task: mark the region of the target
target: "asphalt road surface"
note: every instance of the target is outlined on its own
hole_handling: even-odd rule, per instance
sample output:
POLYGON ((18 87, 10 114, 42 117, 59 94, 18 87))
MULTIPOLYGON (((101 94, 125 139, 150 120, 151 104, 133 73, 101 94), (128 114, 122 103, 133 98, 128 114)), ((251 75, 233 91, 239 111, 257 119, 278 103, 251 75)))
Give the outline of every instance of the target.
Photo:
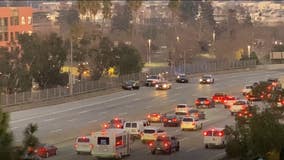
MULTIPOLYGON (((241 97, 240 92, 242 88, 245 84, 251 84, 256 81, 263 80, 272 77, 284 76, 284 70, 267 70, 261 71, 252 71, 215 75, 215 84, 211 85, 199 85, 198 78, 194 78, 192 82, 187 84, 179 84, 173 83, 172 89, 168 90, 161 90, 157 91, 153 88, 143 87, 139 90, 135 91, 123 91, 111 94, 73 102, 33 109, 15 112, 11 113, 11 118, 10 125, 16 139, 17 144, 21 142, 23 129, 30 123, 37 123, 39 127, 37 135, 43 143, 55 144, 59 148, 57 156, 47 158, 53 160, 90 160, 95 158, 89 155, 77 155, 73 148, 75 137, 89 134, 93 131, 97 131, 101 128, 101 124, 116 116, 131 120, 138 120, 146 118, 147 113, 154 112, 169 112, 173 111, 176 104, 181 103, 186 103, 190 105, 194 104, 194 100, 198 97, 205 96, 211 97, 216 92, 225 92, 229 94, 241 97)), ((181 143, 180 151, 169 155, 157 154, 159 155, 151 155, 147 147, 138 140, 133 142, 131 155, 124 159, 131 160, 186 160, 190 159, 199 160, 212 160, 224 154, 224 149, 204 149, 202 130, 196 131, 182 131, 177 127, 166 127, 165 130, 171 135, 176 135, 179 139, 181 143)), ((234 117, 230 116, 230 112, 221 105, 217 105, 214 109, 204 109, 206 114, 206 118, 203 123, 203 129, 214 127, 221 127, 234 124, 234 117)), ((160 124, 152 124, 155 125, 162 125, 160 124)))

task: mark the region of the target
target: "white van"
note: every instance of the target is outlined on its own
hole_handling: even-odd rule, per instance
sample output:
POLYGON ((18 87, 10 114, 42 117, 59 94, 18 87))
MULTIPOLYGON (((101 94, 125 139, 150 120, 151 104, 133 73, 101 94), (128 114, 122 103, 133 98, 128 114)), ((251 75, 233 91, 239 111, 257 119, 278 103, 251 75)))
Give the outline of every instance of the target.
POLYGON ((143 142, 156 140, 158 136, 166 135, 166 132, 162 129, 158 127, 145 127, 143 133, 141 135, 141 141, 143 142))
POLYGON ((124 130, 120 129, 106 129, 101 131, 93 133, 92 136, 94 139, 94 147, 92 151, 92 155, 97 158, 110 158, 121 159, 122 157, 130 155, 130 136, 128 132, 124 130))
POLYGON ((225 135, 226 137, 224 130, 226 129, 222 128, 212 128, 214 129, 210 129, 203 132, 204 140, 205 149, 206 148, 208 148, 212 146, 220 146, 225 147, 226 141, 225 135))
POLYGON ((81 137, 77 137, 75 141, 74 147, 76 152, 77 152, 77 154, 83 153, 87 153, 91 154, 91 152, 94 146, 92 143, 91 136, 79 136, 81 137))
POLYGON ((253 87, 254 86, 249 85, 245 85, 241 92, 242 92, 243 95, 245 95, 251 92, 253 87))
POLYGON ((146 126, 149 126, 149 122, 146 121, 146 120, 143 120, 139 121, 128 121, 124 123, 124 127, 123 128, 127 131, 128 131, 131 136, 138 137, 140 138, 141 134, 146 126))

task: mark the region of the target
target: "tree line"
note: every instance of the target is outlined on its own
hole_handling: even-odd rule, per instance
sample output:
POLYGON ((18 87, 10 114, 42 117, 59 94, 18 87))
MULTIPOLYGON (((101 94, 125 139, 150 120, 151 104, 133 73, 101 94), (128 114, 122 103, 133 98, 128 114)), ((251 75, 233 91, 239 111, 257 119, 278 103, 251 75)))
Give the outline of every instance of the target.
MULTIPOLYGON (((1 49, 0 74, 1 72, 0 79, 1 80, 0 87, 1 91, 7 93, 11 93, 30 90, 32 86, 32 82, 38 83, 41 89, 59 86, 66 86, 68 82, 68 73, 62 73, 62 67, 65 65, 70 65, 70 56, 71 46, 70 39, 64 40, 59 36, 55 32, 43 37, 34 33, 33 35, 24 34, 19 36, 19 43, 22 48, 16 48, 10 52, 6 49, 1 49)), ((73 57, 76 63, 84 61, 88 62, 90 69, 90 73, 93 80, 96 80, 103 76, 110 67, 116 68, 117 74, 120 75, 135 73, 140 72, 143 66, 142 60, 137 50, 132 46, 120 43, 116 46, 114 44, 108 37, 102 37, 97 45, 92 40, 93 36, 85 34, 77 43, 74 43, 73 50, 73 57)), ((77 64, 73 67, 78 67, 78 71, 83 74, 77 64)))

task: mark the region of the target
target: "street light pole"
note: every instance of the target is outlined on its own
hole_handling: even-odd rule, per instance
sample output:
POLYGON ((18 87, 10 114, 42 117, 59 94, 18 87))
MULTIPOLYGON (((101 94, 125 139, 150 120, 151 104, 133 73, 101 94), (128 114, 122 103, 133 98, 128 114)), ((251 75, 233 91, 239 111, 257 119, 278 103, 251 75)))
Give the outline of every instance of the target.
POLYGON ((151 61, 151 39, 148 39, 148 47, 149 45, 148 52, 148 62, 150 65, 151 61))
POLYGON ((251 47, 252 46, 248 45, 248 57, 250 60, 251 51, 251 47))
POLYGON ((184 62, 183 60, 184 71, 184 74, 186 74, 186 59, 185 55, 186 55, 184 50, 183 55, 184 62))
MULTIPOLYGON (((179 52, 178 53, 179 45, 178 47, 180 39, 180 38, 178 35, 176 38, 176 43, 175 54, 179 56, 181 59, 181 56, 179 52)), ((179 69, 177 70, 181 71, 181 67, 182 63, 180 62, 180 58, 178 61, 178 67, 179 69)))
POLYGON ((70 91, 70 95, 73 95, 73 77, 71 69, 72 66, 73 68, 73 46, 72 37, 70 40, 70 60, 69 75, 69 79, 70 91))

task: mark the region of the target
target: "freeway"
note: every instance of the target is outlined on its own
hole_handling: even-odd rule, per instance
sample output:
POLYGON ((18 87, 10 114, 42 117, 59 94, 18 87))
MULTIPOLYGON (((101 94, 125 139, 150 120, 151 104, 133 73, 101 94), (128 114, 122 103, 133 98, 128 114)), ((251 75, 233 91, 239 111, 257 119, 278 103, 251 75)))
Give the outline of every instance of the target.
MULTIPOLYGON (((58 155, 49 159, 79 160, 93 159, 90 155, 76 155, 73 146, 75 137, 81 135, 85 135, 100 129, 100 125, 105 122, 116 116, 125 118, 131 120, 135 120, 144 119, 147 113, 158 111, 161 112, 168 112, 173 111, 175 104, 182 103, 193 104, 196 97, 204 96, 211 96, 216 92, 225 92, 236 96, 240 96, 240 90, 246 84, 250 84, 256 81, 264 80, 270 77, 278 77, 284 74, 282 70, 265 70, 261 71, 252 71, 215 75, 215 84, 211 85, 198 85, 198 78, 194 78, 192 83, 186 84, 173 84, 172 89, 165 91, 157 91, 152 88, 143 87, 137 91, 123 91, 111 94, 73 102, 33 109, 15 112, 11 113, 11 121, 10 123, 11 129, 14 133, 17 142, 22 141, 22 132, 26 125, 30 123, 37 123, 39 127, 37 135, 41 141, 53 144, 59 147, 58 155)), ((147 149, 147 147, 137 140, 132 145, 132 151, 131 156, 126 158, 130 160, 138 160, 147 158, 152 160, 161 159, 165 160, 170 159, 194 159, 196 160, 213 159, 225 153, 223 149, 213 149, 205 150, 202 141, 202 131, 185 132, 176 127, 170 127, 165 130, 170 134, 178 136, 181 142, 181 148, 180 152, 169 155, 151 155, 147 149)), ((217 127, 223 127, 227 124, 231 125, 234 123, 234 119, 224 107, 218 104, 216 108, 205 110, 206 116, 204 128, 217 127)))

